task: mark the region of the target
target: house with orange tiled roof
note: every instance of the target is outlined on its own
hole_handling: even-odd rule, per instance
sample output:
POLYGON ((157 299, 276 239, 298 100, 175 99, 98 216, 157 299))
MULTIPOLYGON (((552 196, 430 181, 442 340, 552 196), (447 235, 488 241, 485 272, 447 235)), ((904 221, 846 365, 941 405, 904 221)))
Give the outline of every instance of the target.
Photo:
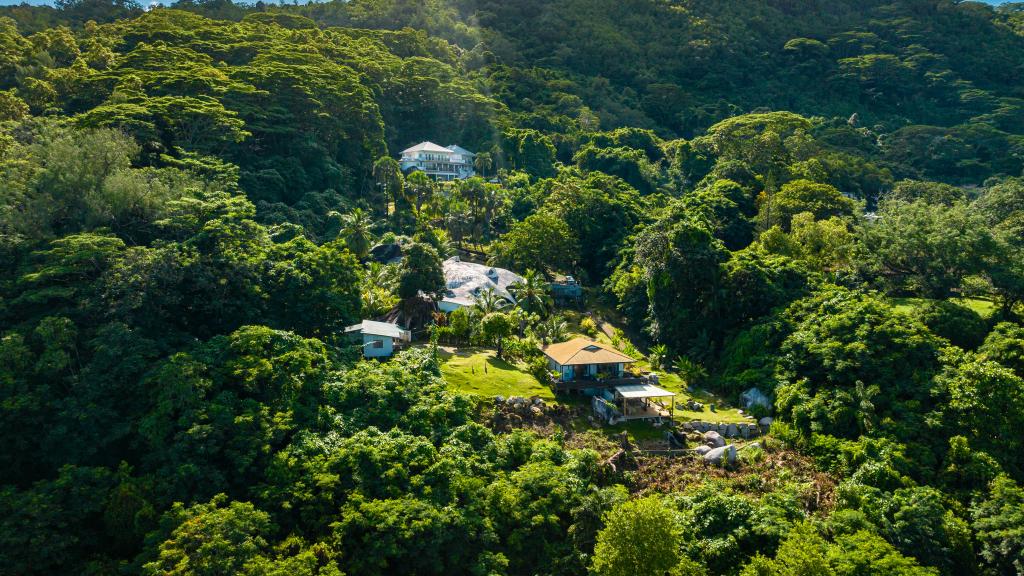
POLYGON ((623 378, 626 368, 637 360, 612 347, 600 342, 580 337, 566 342, 556 343, 542 347, 542 351, 546 357, 551 371, 557 374, 558 381, 563 382, 614 379, 623 378))

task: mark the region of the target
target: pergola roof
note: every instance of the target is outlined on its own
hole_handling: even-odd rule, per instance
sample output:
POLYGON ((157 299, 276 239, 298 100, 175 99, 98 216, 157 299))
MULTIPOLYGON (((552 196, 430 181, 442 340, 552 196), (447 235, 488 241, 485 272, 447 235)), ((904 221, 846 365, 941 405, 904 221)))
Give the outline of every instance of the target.
POLYGON ((637 385, 625 385, 615 387, 616 392, 622 397, 627 399, 664 397, 675 396, 676 393, 668 391, 656 386, 648 384, 641 384, 637 385))

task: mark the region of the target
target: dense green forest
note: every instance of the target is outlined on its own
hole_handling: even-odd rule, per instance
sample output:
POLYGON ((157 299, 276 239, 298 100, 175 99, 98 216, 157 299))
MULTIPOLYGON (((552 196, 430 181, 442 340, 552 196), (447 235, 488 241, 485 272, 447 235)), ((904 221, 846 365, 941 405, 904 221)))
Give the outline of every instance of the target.
POLYGON ((190 0, 147 10, 129 0, 62 0, 54 7, 0 6, 0 574, 389 575, 1024 575, 1024 5, 928 0, 356 0, 287 5, 190 0), (573 313, 553 305, 545 282, 569 273, 587 286, 585 309, 618 321, 627 351, 732 405, 752 386, 773 398, 771 432, 724 469, 619 447, 614 433, 592 425, 572 397, 553 401, 575 417, 545 427, 507 424, 492 397, 469 394, 445 378, 438 342, 489 348, 544 382, 540 344, 564 339, 573 313), (448 317, 430 311, 445 290, 442 259, 468 253, 524 275, 513 310, 486 298, 448 317), (398 152, 425 139, 475 150, 478 176, 444 184, 399 170, 398 152), (362 319, 388 316, 414 327, 418 343, 387 361, 366 360, 343 330, 362 319), (400 244, 401 262, 378 262, 371 248, 400 244))

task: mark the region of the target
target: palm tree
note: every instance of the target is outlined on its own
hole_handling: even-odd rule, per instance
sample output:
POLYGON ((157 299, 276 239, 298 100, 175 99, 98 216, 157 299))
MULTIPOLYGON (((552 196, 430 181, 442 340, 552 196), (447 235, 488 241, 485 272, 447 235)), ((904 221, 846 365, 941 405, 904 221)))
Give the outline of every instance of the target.
POLYGON ((659 369, 663 369, 668 356, 668 350, 666 344, 657 344, 652 346, 651 347, 648 356, 652 368, 659 369))
POLYGON ((705 378, 707 377, 707 372, 704 367, 684 356, 680 355, 676 359, 673 365, 675 372, 685 381, 688 386, 695 386, 705 378))
POLYGON ((344 238, 346 246, 361 259, 365 258, 369 252, 372 239, 372 223, 369 214, 361 208, 355 208, 350 212, 341 216, 341 228, 339 236, 344 238))
POLYGON ((569 331, 568 324, 561 316, 553 315, 545 320, 537 324, 533 330, 535 336, 545 345, 555 342, 561 341, 566 339, 569 331))
POLYGON ((435 189, 435 182, 423 172, 417 171, 409 175, 406 179, 406 190, 413 201, 415 216, 420 217, 423 207, 432 203, 435 189))
POLYGON ((474 298, 475 302, 474 307, 479 313, 481 317, 493 312, 499 311, 508 305, 508 301, 492 288, 488 287, 479 291, 474 298))
POLYGON ((858 425, 860 429, 861 433, 867 433, 873 430, 875 422, 875 407, 873 400, 880 392, 880 387, 876 385, 866 386, 862 381, 858 380, 855 383, 855 393, 857 404, 858 425))
POLYGON ((504 198, 499 187, 495 185, 485 185, 482 198, 482 205, 483 211, 482 216, 484 225, 483 232, 485 239, 490 240, 491 225, 494 220, 495 213, 497 212, 504 200, 504 198))
POLYGON ((526 272, 522 281, 518 281, 509 285, 508 289, 522 309, 529 313, 536 313, 542 316, 546 315, 551 299, 548 293, 548 284, 537 271, 531 269, 526 272))
POLYGON ((444 223, 450 238, 455 242, 457 247, 461 247, 464 239, 469 231, 471 218, 469 210, 463 201, 457 205, 452 207, 444 217, 444 223))
POLYGON ((487 152, 479 152, 474 159, 474 167, 482 176, 486 176, 486 172, 493 166, 493 160, 491 154, 487 152))
POLYGON ((390 156, 383 156, 374 163, 372 171, 374 179, 380 195, 373 204, 375 212, 384 216, 388 216, 390 200, 402 194, 402 176, 400 164, 390 156))

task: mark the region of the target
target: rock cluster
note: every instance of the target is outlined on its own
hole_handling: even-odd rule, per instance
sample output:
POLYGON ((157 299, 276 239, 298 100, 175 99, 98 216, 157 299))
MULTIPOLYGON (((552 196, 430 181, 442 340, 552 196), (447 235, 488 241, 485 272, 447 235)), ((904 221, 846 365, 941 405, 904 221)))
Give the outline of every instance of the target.
POLYGON ((702 412, 705 405, 692 399, 688 399, 685 403, 678 403, 677 406, 681 407, 681 408, 697 412, 702 412))
POLYGON ((702 455, 703 460, 706 464, 718 466, 731 465, 736 462, 737 451, 735 445, 726 445, 721 447, 710 449, 702 455))
POLYGON ((725 440, 717 431, 707 431, 703 435, 704 444, 712 448, 718 448, 727 445, 725 440))
POLYGON ((705 464, 718 466, 731 465, 735 463, 736 459, 737 450, 735 446, 731 444, 727 444, 726 441, 718 431, 710 430, 703 433, 701 437, 702 444, 696 447, 693 452, 700 456, 705 464))
POLYGON ((553 421, 560 421, 568 419, 570 415, 564 406, 550 406, 542 399, 536 396, 529 398, 518 396, 505 397, 495 396, 494 413, 491 422, 492 428, 497 431, 504 431, 529 425, 543 426, 553 421))
POLYGON ((725 438, 742 438, 747 439, 756 437, 768 431, 772 419, 765 417, 758 424, 750 423, 715 423, 700 421, 696 421, 686 422, 682 424, 682 429, 687 432, 696 432, 700 433, 715 432, 719 435, 725 438))

